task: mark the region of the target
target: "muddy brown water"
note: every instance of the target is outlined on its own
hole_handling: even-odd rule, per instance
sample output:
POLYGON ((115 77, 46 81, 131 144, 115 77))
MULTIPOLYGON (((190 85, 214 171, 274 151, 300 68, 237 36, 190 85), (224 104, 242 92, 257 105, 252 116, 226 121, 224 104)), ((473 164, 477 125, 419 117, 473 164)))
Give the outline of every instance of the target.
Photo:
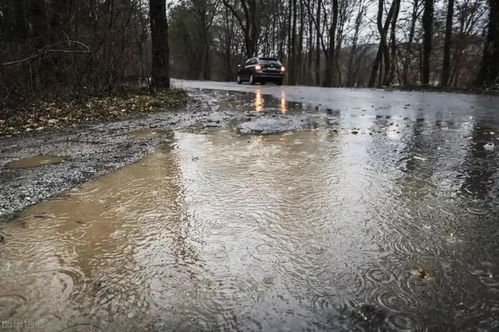
POLYGON ((160 136, 163 136, 168 135, 169 132, 164 130, 160 130, 154 129, 147 128, 143 129, 140 129, 133 132, 131 134, 134 138, 141 139, 148 139, 160 136))
POLYGON ((82 185, 57 197, 26 209, 16 219, 0 226, 4 242, 0 244, 0 322, 5 326, 20 326, 28 330, 64 331, 181 330, 377 330, 469 330, 499 328, 499 306, 498 151, 484 148, 486 142, 496 139, 494 128, 469 122, 455 122, 441 118, 410 121, 373 117, 355 122, 360 126, 353 135, 345 118, 334 127, 265 136, 245 136, 228 129, 201 133, 176 131, 162 149, 136 163, 82 185))
POLYGON ((39 155, 15 160, 6 164, 6 168, 31 168, 62 163, 65 162, 65 158, 60 156, 50 155, 39 155))

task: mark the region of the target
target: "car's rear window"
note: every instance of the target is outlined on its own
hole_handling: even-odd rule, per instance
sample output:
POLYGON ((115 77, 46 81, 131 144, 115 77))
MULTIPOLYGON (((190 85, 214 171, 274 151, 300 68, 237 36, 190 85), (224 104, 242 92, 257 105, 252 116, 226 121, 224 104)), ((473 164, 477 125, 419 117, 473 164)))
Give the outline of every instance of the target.
POLYGON ((273 59, 260 59, 260 62, 265 65, 281 66, 281 65, 280 61, 273 59))

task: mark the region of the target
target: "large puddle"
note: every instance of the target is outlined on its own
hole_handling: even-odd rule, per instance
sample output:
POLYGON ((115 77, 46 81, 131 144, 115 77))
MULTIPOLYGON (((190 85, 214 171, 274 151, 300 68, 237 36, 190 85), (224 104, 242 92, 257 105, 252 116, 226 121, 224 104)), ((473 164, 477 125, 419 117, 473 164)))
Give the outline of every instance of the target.
POLYGON ((60 156, 50 155, 39 155, 26 158, 15 160, 6 164, 6 168, 32 168, 62 163, 65 162, 65 158, 60 156))
POLYGON ((0 321, 4 326, 40 330, 241 330, 394 329, 398 330, 476 328, 491 329, 499 327, 499 256, 497 152, 484 147, 494 133, 484 127, 464 123, 416 121, 379 134, 382 118, 363 125, 372 135, 360 128, 358 134, 344 133, 337 127, 266 136, 237 135, 234 131, 214 131, 209 133, 175 132, 171 143, 145 159, 67 192, 59 197, 26 209, 18 218, 1 226, 4 243, 0 243, 0 321))

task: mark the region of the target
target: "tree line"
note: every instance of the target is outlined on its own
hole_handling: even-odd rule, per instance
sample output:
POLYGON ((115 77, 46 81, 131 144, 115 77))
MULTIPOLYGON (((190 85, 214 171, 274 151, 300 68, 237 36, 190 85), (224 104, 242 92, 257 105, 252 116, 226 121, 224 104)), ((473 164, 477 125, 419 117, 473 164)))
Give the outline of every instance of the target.
POLYGON ((169 50, 166 5, 165 0, 0 0, 0 105, 9 100, 19 100, 34 94, 65 92, 80 94, 91 93, 108 93, 131 82, 147 79, 147 83, 152 87, 162 88, 169 87, 169 50))
POLYGON ((287 67, 286 83, 335 87, 432 86, 450 87, 496 86, 499 70, 499 0, 178 0, 174 1, 154 0, 0 0, 0 102, 14 96, 22 98, 29 94, 62 90, 75 93, 112 91, 118 87, 138 82, 158 87, 169 87, 169 76, 193 79, 233 80, 238 65, 248 58, 259 55, 279 58, 287 67))
POLYGON ((183 0, 170 5, 172 59, 174 76, 195 79, 231 80, 235 75, 236 65, 253 56, 274 56, 284 61, 288 68, 287 83, 341 87, 422 86, 458 87, 495 85, 499 72, 497 66, 499 58, 499 0, 211 0, 183 0))

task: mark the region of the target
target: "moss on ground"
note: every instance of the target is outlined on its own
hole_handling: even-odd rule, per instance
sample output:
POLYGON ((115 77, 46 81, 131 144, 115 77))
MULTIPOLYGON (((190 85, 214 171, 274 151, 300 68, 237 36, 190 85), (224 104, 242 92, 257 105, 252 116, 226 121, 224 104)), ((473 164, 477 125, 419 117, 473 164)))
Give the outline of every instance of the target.
POLYGON ((39 131, 51 128, 56 129, 75 127, 88 123, 119 120, 152 112, 171 111, 186 104, 188 99, 187 93, 183 90, 177 89, 172 89, 150 94, 147 90, 127 90, 111 95, 97 95, 81 97, 73 97, 43 98, 21 105, 14 110, 0 111, 0 136, 9 137, 32 131, 39 131))

